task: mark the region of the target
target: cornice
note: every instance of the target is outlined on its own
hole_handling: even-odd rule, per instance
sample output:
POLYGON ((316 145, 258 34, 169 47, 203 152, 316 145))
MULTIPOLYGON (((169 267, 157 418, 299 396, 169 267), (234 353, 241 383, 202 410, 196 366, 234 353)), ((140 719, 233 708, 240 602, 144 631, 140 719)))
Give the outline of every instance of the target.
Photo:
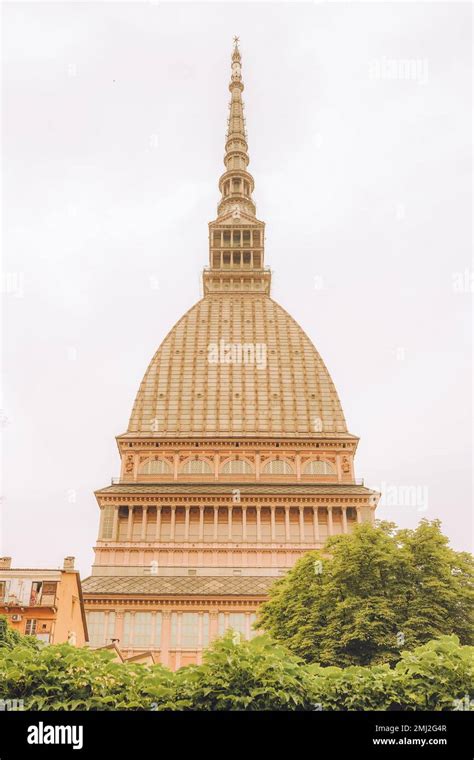
POLYGON ((153 598, 130 594, 126 595, 100 594, 90 592, 84 594, 84 602, 86 606, 113 606, 126 607, 126 611, 133 611, 133 606, 141 607, 145 606, 156 607, 187 607, 193 607, 197 609, 209 607, 230 607, 241 606, 255 609, 258 605, 267 600, 268 595, 257 595, 250 597, 237 595, 233 597, 221 595, 203 596, 191 599, 184 596, 165 596, 161 597, 153 596, 153 598))

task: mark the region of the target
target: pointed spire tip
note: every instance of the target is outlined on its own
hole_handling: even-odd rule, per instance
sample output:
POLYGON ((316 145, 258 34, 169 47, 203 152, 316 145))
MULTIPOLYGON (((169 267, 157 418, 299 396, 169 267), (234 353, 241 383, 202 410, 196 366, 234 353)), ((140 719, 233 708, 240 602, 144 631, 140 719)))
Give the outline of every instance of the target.
POLYGON ((234 47, 232 53, 232 60, 235 61, 241 61, 241 57, 239 45, 240 39, 238 36, 234 36, 233 40, 234 44, 234 47))

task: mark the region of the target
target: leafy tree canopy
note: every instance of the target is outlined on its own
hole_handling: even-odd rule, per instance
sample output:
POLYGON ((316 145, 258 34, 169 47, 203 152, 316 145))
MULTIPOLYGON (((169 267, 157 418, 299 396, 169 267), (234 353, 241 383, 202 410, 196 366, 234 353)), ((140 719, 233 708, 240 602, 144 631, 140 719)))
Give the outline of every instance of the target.
POLYGON ((473 601, 473 559, 469 554, 455 551, 449 547, 448 540, 441 532, 439 521, 422 520, 416 530, 397 530, 393 523, 381 523, 376 527, 365 524, 358 525, 352 534, 330 537, 323 551, 309 552, 282 578, 272 586, 269 601, 261 607, 257 625, 307 661, 333 666, 366 665, 374 663, 394 663, 400 658, 401 650, 411 649, 441 635, 456 634, 464 645, 474 643, 472 619, 473 601))
POLYGON ((231 632, 217 641, 207 651, 203 665, 187 666, 174 673, 159 665, 124 664, 115 662, 110 652, 76 648, 68 644, 43 646, 36 650, 23 641, 12 648, 0 647, 0 700, 24 699, 25 710, 198 710, 202 711, 257 710, 445 710, 472 709, 469 695, 474 675, 474 647, 461 646, 456 636, 441 637, 411 651, 402 653, 400 660, 392 670, 389 665, 353 666, 345 668, 309 665, 266 636, 242 642, 237 634, 231 632))
POLYGON ((6 616, 0 614, 0 649, 12 649, 20 644, 25 647, 35 650, 38 650, 41 646, 39 641, 34 636, 26 636, 21 634, 10 626, 8 625, 6 616))

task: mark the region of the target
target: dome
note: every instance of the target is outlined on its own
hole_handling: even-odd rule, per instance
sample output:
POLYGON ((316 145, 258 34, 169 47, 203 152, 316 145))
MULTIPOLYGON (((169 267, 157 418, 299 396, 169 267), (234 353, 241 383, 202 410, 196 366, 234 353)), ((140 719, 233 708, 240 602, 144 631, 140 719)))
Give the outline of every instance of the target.
POLYGON ((207 295, 187 312, 170 331, 153 357, 141 383, 130 418, 127 435, 131 437, 240 437, 312 437, 347 435, 346 423, 337 393, 326 366, 308 337, 292 317, 270 297, 260 294, 240 293, 207 295))

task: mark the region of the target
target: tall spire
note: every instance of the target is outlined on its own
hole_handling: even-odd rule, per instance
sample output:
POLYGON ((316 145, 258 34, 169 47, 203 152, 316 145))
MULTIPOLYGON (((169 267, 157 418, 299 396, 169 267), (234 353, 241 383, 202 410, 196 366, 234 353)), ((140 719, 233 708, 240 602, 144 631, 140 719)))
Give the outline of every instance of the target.
POLYGON ((234 45, 231 58, 231 76, 229 87, 231 95, 224 158, 225 171, 219 179, 219 188, 221 195, 217 210, 217 218, 209 224, 209 268, 205 270, 203 278, 205 293, 220 291, 250 291, 269 294, 271 273, 264 266, 264 223, 256 219, 256 207, 252 197, 254 186, 254 179, 247 169, 249 160, 242 94, 244 88, 241 69, 241 56, 238 37, 234 37, 234 45))
MULTIPOLYGON (((241 96, 244 89, 241 70, 241 56, 238 44, 239 38, 234 36, 234 48, 232 53, 231 78, 229 85, 229 89, 231 93, 231 100, 229 104, 230 115, 228 121, 228 130, 226 136, 226 140, 232 134, 235 139, 241 139, 243 152, 247 155, 248 148, 246 142, 245 125, 243 113, 243 104, 241 96)), ((227 165, 227 144, 226 147, 226 156, 223 162, 227 165)), ((248 155, 247 162, 243 168, 246 168, 248 161, 248 155)))
POLYGON ((224 164, 227 170, 218 182, 222 197, 218 207, 218 215, 224 214, 229 205, 236 205, 255 215, 255 205, 251 197, 254 187, 254 180, 247 170, 249 162, 247 138, 242 97, 244 86, 242 79, 241 56, 238 37, 234 37, 234 46, 231 59, 231 79, 229 85, 231 96, 225 146, 224 164))

